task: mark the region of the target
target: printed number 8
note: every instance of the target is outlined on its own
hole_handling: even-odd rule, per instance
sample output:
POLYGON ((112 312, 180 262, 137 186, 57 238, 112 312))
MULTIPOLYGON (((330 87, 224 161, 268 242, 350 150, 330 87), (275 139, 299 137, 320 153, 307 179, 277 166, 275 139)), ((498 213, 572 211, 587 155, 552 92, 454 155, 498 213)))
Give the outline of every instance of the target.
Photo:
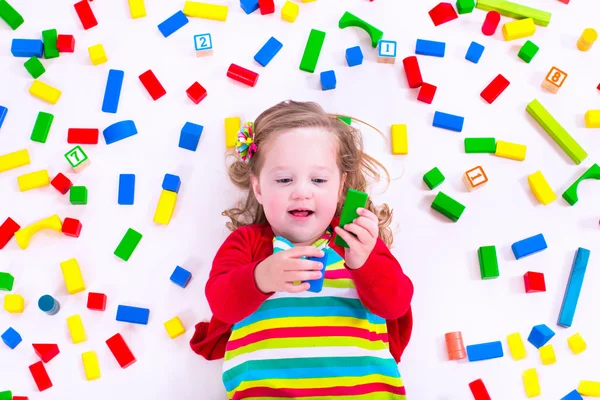
POLYGON ((560 72, 555 72, 551 78, 552 81, 554 82, 558 82, 560 80, 561 74, 560 72))

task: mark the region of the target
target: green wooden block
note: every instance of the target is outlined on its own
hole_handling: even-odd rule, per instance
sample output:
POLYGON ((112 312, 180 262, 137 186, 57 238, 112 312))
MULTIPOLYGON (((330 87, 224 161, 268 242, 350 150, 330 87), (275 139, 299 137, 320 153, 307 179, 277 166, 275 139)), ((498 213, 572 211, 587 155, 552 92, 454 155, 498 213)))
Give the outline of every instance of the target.
MULTIPOLYGON (((353 222, 358 216, 357 212, 357 208, 363 208, 367 205, 368 196, 367 194, 353 189, 349 189, 347 193, 345 202, 342 211, 340 218, 339 226, 342 228, 347 224, 353 222)), ((336 235, 334 243, 342 247, 349 248, 348 244, 340 236, 336 235)))
POLYGON ((70 150, 64 155, 67 160, 71 166, 74 169, 80 166, 87 161, 90 161, 87 155, 80 146, 76 146, 70 150))
POLYGON ((71 204, 76 205, 86 205, 88 200, 88 192, 87 187, 83 186, 72 186, 69 191, 70 195, 70 200, 71 204))
POLYGON ((577 190, 580 182, 587 179, 593 179, 600 180, 600 167, 598 164, 594 164, 574 183, 564 192, 562 196, 569 204, 573 206, 578 200, 577 190))
POLYGON ((54 118, 53 114, 43 112, 39 112, 30 138, 33 142, 34 141, 42 143, 46 143, 47 138, 54 118))
POLYGON ((349 12, 345 12, 338 22, 338 27, 342 29, 349 27, 357 27, 362 29, 366 31, 369 35, 371 39, 373 48, 377 48, 379 42, 383 36, 383 32, 372 25, 354 15, 349 12))
POLYGON ((120 258, 125 261, 128 261, 134 251, 141 240, 143 235, 131 228, 130 227, 119 244, 114 253, 114 255, 120 258))
POLYGON ((3 391, 1 392, 0 393, 0 400, 13 400, 12 391, 3 391))
POLYGON ((440 191, 435 198, 430 207, 439 212, 456 223, 460 217, 465 210, 465 206, 440 191))
POLYGON ((28 60, 24 63, 24 66, 31 76, 35 79, 36 79, 40 76, 45 72, 45 68, 41 62, 37 57, 33 56, 28 60))
POLYGON ((303 71, 313 73, 315 70, 326 35, 326 33, 315 29, 311 29, 299 68, 303 71))
POLYGON ((508 17, 520 20, 521 19, 532 18, 535 24, 545 27, 549 25, 552 13, 529 7, 503 0, 478 0, 476 6, 479 9, 486 11, 496 11, 502 15, 508 17))
POLYGON ((42 31, 42 37, 44 48, 44 58, 49 59, 59 57, 59 52, 57 48, 57 38, 58 34, 56 29, 46 30, 42 31))
POLYGON ((349 117, 338 116, 338 120, 339 119, 344 122, 348 125, 351 125, 352 119, 353 118, 349 117))
POLYGON ((10 273, 4 272, 0 272, 0 290, 9 291, 11 291, 13 287, 14 282, 14 278, 10 273))
POLYGON ((483 279, 491 279, 499 277, 499 272, 496 248, 495 246, 483 246, 478 249, 478 255, 480 267, 481 277, 483 279))
POLYGON ((527 40, 526 42, 521 48, 517 56, 527 63, 530 63, 533 58, 537 53, 539 51, 539 47, 531 41, 527 40))
POLYGON ((471 13, 475 7, 475 0, 457 0, 456 5, 459 14, 464 14, 471 13))
POLYGON ((0 0, 0 18, 8 24, 11 29, 16 30, 24 21, 23 17, 5 0, 0 0))
POLYGON ((496 153, 496 138, 465 138, 464 141, 465 153, 496 153))
POLYGON ((442 183, 444 182, 445 178, 443 174, 441 172, 437 167, 435 167, 429 171, 423 176, 423 180, 428 187, 432 190, 437 187, 442 183))

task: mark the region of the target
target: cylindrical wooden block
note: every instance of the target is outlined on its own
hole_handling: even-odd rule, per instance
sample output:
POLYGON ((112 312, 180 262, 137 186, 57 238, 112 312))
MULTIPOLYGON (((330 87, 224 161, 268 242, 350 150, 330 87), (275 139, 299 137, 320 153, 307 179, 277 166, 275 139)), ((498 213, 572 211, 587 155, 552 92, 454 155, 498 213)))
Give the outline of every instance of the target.
POLYGON ((592 28, 588 28, 584 30, 577 43, 577 47, 582 51, 588 51, 592 46, 598 37, 598 33, 592 28))
POLYGON ((49 295, 44 295, 40 297, 38 303, 38 307, 44 312, 49 315, 53 315, 57 314, 60 309, 60 305, 58 301, 49 295))
POLYGON ((450 360, 458 360, 466 358, 466 352, 462 338, 462 334, 459 330, 458 332, 450 332, 445 334, 446 345, 447 347, 448 356, 450 360))
POLYGON ((482 26, 482 33, 487 36, 492 36, 495 32, 499 24, 500 20, 500 14, 496 11, 489 11, 486 16, 486 17, 482 26))

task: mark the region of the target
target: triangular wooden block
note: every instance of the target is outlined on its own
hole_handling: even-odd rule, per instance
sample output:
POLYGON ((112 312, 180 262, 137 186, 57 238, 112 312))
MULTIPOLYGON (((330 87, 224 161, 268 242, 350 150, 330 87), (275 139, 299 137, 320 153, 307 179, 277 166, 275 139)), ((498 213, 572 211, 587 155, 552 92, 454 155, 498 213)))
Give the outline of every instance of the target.
POLYGON ((33 344, 33 347, 36 353, 41 359, 45 363, 46 363, 53 359, 57 355, 59 354, 59 349, 57 344, 33 344))

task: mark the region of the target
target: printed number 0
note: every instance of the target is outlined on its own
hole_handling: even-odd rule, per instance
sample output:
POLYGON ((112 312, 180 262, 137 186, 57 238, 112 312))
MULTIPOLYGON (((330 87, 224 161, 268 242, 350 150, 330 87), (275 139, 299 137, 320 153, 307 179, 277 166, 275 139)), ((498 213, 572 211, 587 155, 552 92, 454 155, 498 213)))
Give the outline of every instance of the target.
POLYGON ((551 78, 553 82, 558 82, 560 80, 561 74, 561 73, 557 71, 551 78))

